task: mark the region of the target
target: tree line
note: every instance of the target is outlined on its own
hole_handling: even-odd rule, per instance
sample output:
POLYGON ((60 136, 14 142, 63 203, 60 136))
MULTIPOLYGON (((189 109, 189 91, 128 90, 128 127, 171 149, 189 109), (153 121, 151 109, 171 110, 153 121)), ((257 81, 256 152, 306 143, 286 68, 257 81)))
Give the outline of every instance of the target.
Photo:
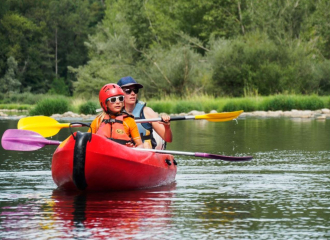
POLYGON ((205 0, 201 1, 179 0, 174 1, 156 0, 54 0, 50 1, 36 0, 4 0, 0 12, 0 87, 2 94, 12 92, 55 93, 87 97, 96 97, 101 86, 110 82, 117 82, 121 77, 130 75, 145 86, 142 94, 147 98, 155 98, 172 95, 176 96, 206 94, 216 96, 224 96, 271 95, 280 93, 325 95, 330 93, 330 26, 329 2, 325 0, 296 0, 292 1, 280 0, 234 0, 205 0))
POLYGON ((68 66, 78 67, 87 63, 88 59, 88 52, 84 44, 88 39, 88 35, 94 34, 96 25, 103 19, 105 6, 102 1, 90 0, 53 0, 49 1, 41 0, 2 0, 0 8, 0 88, 2 93, 17 92, 47 93, 54 91, 62 94, 69 95, 73 93, 72 82, 76 80, 68 73, 68 66))

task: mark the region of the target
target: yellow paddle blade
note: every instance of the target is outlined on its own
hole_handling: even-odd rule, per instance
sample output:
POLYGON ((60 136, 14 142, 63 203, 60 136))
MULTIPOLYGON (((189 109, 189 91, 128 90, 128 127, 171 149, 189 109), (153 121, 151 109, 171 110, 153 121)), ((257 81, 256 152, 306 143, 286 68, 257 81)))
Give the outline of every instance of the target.
POLYGON ((203 115, 197 115, 196 114, 195 119, 203 119, 214 122, 218 122, 229 121, 238 117, 243 111, 244 110, 240 110, 240 111, 229 112, 215 113, 211 113, 203 115))
POLYGON ((71 123, 62 123, 62 124, 58 122, 54 119, 49 117, 43 116, 31 116, 33 117, 28 117, 20 119, 17 125, 17 128, 20 129, 33 131, 38 133, 44 137, 48 137, 56 135, 62 128, 68 128, 70 124, 71 123))

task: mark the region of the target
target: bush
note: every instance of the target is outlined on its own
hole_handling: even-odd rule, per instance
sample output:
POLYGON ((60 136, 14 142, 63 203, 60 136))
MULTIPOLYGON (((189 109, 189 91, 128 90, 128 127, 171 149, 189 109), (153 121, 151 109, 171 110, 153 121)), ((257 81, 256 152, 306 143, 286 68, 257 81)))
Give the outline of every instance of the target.
POLYGON ((302 97, 298 102, 297 100, 297 109, 304 110, 315 110, 324 108, 325 106, 324 102, 318 97, 316 96, 310 96, 306 97, 302 97))
POLYGON ((39 102, 34 108, 30 110, 29 114, 32 115, 41 115, 50 116, 53 114, 61 114, 66 112, 69 111, 69 102, 67 99, 63 98, 46 98, 39 102))
POLYGON ((267 98, 262 102, 263 110, 267 111, 268 110, 275 111, 279 110, 288 111, 296 108, 297 104, 295 98, 291 96, 280 95, 272 97, 268 98, 267 98))
POLYGON ((219 109, 223 109, 222 108, 218 102, 214 101, 206 101, 208 102, 204 102, 202 103, 203 107, 203 111, 207 113, 213 110, 219 111, 219 109))
POLYGON ((30 105, 22 104, 0 104, 0 109, 15 109, 21 111, 30 109, 31 107, 30 105))
POLYGON ((172 102, 166 101, 162 102, 156 101, 149 101, 148 103, 147 101, 147 106, 153 109, 155 112, 160 113, 172 113, 173 109, 173 105, 172 102))
POLYGON ((293 109, 306 110, 314 110, 321 109, 325 107, 325 103, 324 102, 320 97, 316 96, 292 96, 282 95, 279 95, 267 98, 262 102, 263 110, 273 110, 271 111, 279 110, 288 111, 293 109))
MULTIPOLYGON (((227 102, 223 108, 222 111, 228 112, 234 111, 243 110, 246 112, 249 112, 257 110, 257 106, 256 102, 255 102, 250 99, 240 99, 238 100, 234 100, 227 102)), ((218 110, 219 113, 221 110, 219 109, 218 110)))
POLYGON ((188 45, 178 44, 177 45, 173 45, 169 48, 164 48, 159 45, 155 45, 145 56, 145 61, 141 61, 138 68, 140 73, 136 74, 136 78, 138 82, 144 85, 143 93, 146 98, 157 98, 163 96, 169 96, 171 95, 180 96, 193 93, 205 83, 208 83, 211 77, 209 71, 206 67, 209 64, 202 60, 202 55, 198 53, 188 45))
POLYGON ((45 97, 45 95, 41 94, 34 94, 27 92, 21 93, 17 93, 9 92, 11 93, 4 94, 0 94, 0 99, 2 99, 2 102, 6 104, 14 103, 21 104, 21 103, 28 104, 35 104, 45 97))
POLYGON ((299 41, 289 44, 285 44, 279 45, 265 34, 261 34, 257 32, 254 32, 232 40, 219 39, 210 43, 211 50, 207 55, 207 59, 213 69, 212 74, 212 83, 214 87, 214 93, 216 96, 227 95, 237 97, 243 96, 247 92, 255 91, 264 96, 280 93, 292 93, 311 94, 316 92, 325 93, 329 91, 329 72, 330 60, 324 60, 320 61, 316 53, 312 53, 315 58, 311 56, 310 48, 307 43, 299 41))
POLYGON ((201 103, 202 102, 186 101, 177 101, 173 109, 173 113, 187 113, 193 110, 202 111, 203 111, 203 107, 201 103))
POLYGON ((79 108, 79 113, 86 114, 96 114, 96 109, 100 108, 99 107, 99 104, 95 102, 91 101, 87 101, 86 103, 80 105, 79 108))

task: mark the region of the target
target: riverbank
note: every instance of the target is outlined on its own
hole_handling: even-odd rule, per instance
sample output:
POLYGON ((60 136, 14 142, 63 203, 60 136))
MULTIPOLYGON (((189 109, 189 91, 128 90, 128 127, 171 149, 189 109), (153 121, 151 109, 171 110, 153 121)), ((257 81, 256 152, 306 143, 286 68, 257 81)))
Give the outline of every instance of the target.
MULTIPOLYGON (((263 111, 243 112, 237 119, 252 118, 280 118, 280 117, 308 119, 323 120, 330 119, 330 109, 325 108, 318 110, 314 111, 308 110, 296 110, 294 109, 290 111, 263 111)), ((61 120, 63 121, 67 120, 74 121, 72 120, 87 121, 92 121, 97 115, 92 115, 78 114, 70 111, 63 114, 53 114, 51 117, 57 120, 61 120)), ((27 116, 27 111, 15 110, 8 110, 4 109, 0 111, 0 119, 11 119, 13 120, 22 118, 27 116)), ((207 113, 200 111, 193 110, 188 113, 172 114, 176 116, 185 115, 203 115, 207 113)), ((217 113, 213 109, 210 113, 217 113)))

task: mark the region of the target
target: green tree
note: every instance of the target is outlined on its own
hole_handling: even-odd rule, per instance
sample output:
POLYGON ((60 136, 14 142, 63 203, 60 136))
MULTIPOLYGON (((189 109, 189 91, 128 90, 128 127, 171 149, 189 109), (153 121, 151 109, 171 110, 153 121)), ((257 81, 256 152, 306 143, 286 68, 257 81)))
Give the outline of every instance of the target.
POLYGON ((71 82, 68 73, 68 66, 77 67, 86 63, 88 59, 88 52, 84 44, 84 42, 88 39, 88 35, 93 33, 95 24, 104 16, 101 13, 103 10, 101 5, 97 5, 96 1, 82 0, 55 0, 50 2, 49 7, 49 17, 48 21, 51 32, 49 40, 54 56, 54 68, 56 77, 65 77, 67 85, 71 86, 71 82), (92 12, 90 8, 92 5, 92 12))
POLYGON ((310 43, 310 45, 314 47, 316 51, 320 51, 325 58, 330 59, 330 27, 328 23, 330 20, 330 14, 328 10, 330 6, 330 2, 325 0, 318 0, 320 1, 315 1, 312 13, 304 22, 305 22, 304 26, 302 30, 302 39, 310 43))
POLYGON ((84 41, 88 40, 88 35, 94 32, 94 26, 102 19, 104 11, 104 5, 103 1, 93 0, 54 0, 50 1, 38 0, 20 1, 22 0, 2 0, 0 11, 0 76, 4 74, 6 70, 6 59, 10 56, 14 56, 18 63, 18 77, 22 83, 21 91, 31 91, 35 93, 46 93, 50 87, 51 82, 56 76, 64 78, 67 86, 71 87, 72 76, 68 75, 67 67, 83 65, 88 61, 88 55, 87 50, 84 45, 84 41))
POLYGON ((204 62, 201 55, 191 48, 189 44, 177 44, 170 47, 170 49, 157 45, 148 51, 143 53, 143 61, 139 61, 136 67, 137 70, 136 77, 144 86, 144 95, 149 98, 152 97, 156 97, 160 95, 175 95, 180 96, 188 94, 189 95, 204 93, 207 87, 207 83, 211 77, 207 68, 208 64, 204 62))
POLYGON ((252 0, 245 0, 243 12, 243 21, 246 22, 245 28, 249 32, 253 32, 257 31, 265 33, 273 40, 279 42, 283 42, 288 40, 299 39, 300 37, 301 31, 308 17, 314 12, 315 8, 319 1, 302 0, 296 1, 273 0, 265 1, 260 0, 256 1, 252 0))
POLYGON ((44 80, 42 71, 44 66, 40 64, 42 59, 46 57, 40 50, 41 48, 43 26, 38 26, 28 19, 15 13, 11 14, 7 14, 1 19, 0 30, 0 39, 3 47, 0 51, 0 58, 2 61, 10 56, 14 57, 18 64, 18 68, 17 77, 22 84, 22 88, 29 87, 33 89, 44 86, 43 82, 40 80, 44 80))
POLYGON ((49 89, 48 93, 53 94, 68 96, 69 96, 70 92, 68 87, 65 82, 64 78, 56 78, 52 81, 50 91, 49 89))
POLYGON ((180 0, 176 2, 176 7, 175 15, 179 20, 179 29, 192 37, 198 37, 202 42, 207 43, 211 36, 217 38, 221 37, 230 38, 244 34, 244 25, 242 30, 241 14, 240 11, 241 5, 240 1, 216 0, 196 1, 180 0))
POLYGON ((137 53, 134 37, 129 36, 128 28, 122 28, 122 32, 112 34, 107 28, 99 26, 97 33, 89 38, 89 42, 85 44, 89 50, 90 61, 85 65, 77 68, 69 67, 69 69, 75 76, 77 80, 74 84, 74 94, 89 98, 93 96, 97 96, 101 87, 105 84, 111 82, 116 83, 121 77, 135 73, 135 61, 137 53))
POLYGON ((14 58, 15 57, 9 57, 7 61, 7 65, 8 65, 7 71, 3 78, 0 78, 0 92, 6 94, 10 92, 19 92, 19 87, 21 84, 17 78, 16 79, 17 69, 17 63, 14 58))
POLYGON ((314 57, 313 49, 310 49, 308 44, 299 41, 293 42, 292 46, 280 46, 268 38, 266 34, 248 34, 244 37, 234 40, 236 41, 220 40, 215 41, 208 56, 208 61, 212 64, 213 74, 212 78, 216 91, 225 95, 240 96, 251 93, 256 92, 262 95, 267 95, 281 93, 298 93, 308 94, 317 93, 320 89, 321 80, 325 83, 327 78, 324 70, 324 66, 328 66, 327 61, 318 61, 319 57, 314 57))
POLYGON ((123 23, 118 21, 119 17, 129 29, 130 35, 135 37, 136 43, 138 49, 150 48, 155 44, 159 44, 164 47, 168 47, 181 41, 181 32, 195 38, 199 38, 205 46, 211 36, 218 37, 233 37, 244 33, 244 27, 241 20, 241 14, 239 10, 241 5, 239 1, 217 0, 194 1, 184 0, 171 1, 155 0, 144 1, 132 0, 107 0, 107 9, 103 26, 108 27, 114 33, 118 31, 123 23))

